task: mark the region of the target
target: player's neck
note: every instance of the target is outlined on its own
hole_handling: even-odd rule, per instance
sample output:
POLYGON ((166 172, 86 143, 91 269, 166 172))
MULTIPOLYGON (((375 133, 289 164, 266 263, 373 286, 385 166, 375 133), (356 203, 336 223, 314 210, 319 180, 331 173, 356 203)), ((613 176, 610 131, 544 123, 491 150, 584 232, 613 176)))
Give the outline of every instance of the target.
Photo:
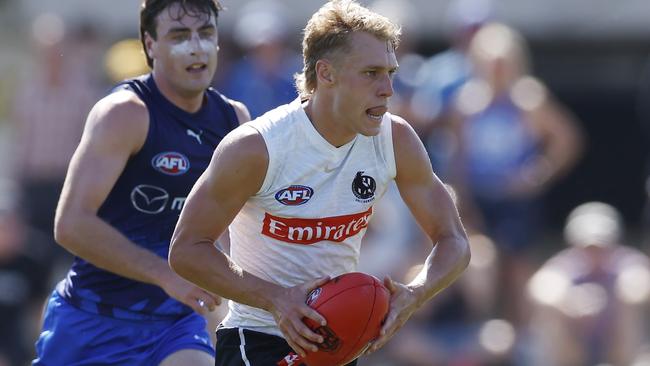
POLYGON ((335 117, 330 102, 329 104, 318 98, 324 98, 314 95, 313 94, 304 107, 305 112, 314 127, 323 138, 332 145, 336 147, 340 147, 348 143, 354 139, 357 134, 341 125, 339 120, 335 117))
POLYGON ((204 91, 198 92, 185 93, 177 88, 173 87, 164 77, 161 77, 154 72, 153 75, 156 85, 163 96, 173 104, 179 108, 189 113, 195 113, 200 110, 203 104, 204 95, 204 91))

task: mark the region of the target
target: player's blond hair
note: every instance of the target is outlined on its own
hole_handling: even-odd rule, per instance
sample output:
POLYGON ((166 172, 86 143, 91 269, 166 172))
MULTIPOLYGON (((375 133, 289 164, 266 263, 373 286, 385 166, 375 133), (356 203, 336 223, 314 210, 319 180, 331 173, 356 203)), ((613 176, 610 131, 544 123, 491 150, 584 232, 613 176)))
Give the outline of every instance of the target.
POLYGON ((301 98, 308 98, 316 88, 316 65, 317 61, 326 57, 335 58, 349 50, 348 40, 353 32, 366 32, 384 41, 390 42, 395 49, 399 45, 401 28, 386 18, 362 6, 354 0, 331 0, 320 8, 309 20, 303 32, 302 48, 304 65, 302 72, 295 75, 296 86, 301 98))

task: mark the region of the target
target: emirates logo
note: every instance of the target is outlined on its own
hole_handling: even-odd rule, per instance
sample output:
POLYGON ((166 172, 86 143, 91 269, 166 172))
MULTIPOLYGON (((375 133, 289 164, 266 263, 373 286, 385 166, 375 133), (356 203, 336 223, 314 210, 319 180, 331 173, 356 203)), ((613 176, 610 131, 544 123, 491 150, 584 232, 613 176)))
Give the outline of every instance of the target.
POLYGON ((309 245, 322 241, 326 241, 341 242, 348 238, 357 234, 367 227, 372 213, 372 207, 369 207, 366 211, 354 214, 332 217, 308 219, 304 218, 290 218, 280 217, 265 213, 262 230, 263 235, 285 242, 295 244, 309 245))

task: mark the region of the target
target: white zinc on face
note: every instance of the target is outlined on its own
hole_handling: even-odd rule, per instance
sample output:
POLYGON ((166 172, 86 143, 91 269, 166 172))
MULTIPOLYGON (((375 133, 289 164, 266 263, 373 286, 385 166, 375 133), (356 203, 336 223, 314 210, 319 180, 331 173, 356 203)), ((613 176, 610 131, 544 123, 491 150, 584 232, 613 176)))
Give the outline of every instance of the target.
POLYGON ((210 14, 196 13, 182 8, 176 3, 170 6, 168 10, 162 12, 157 19, 157 39, 150 38, 150 54, 154 60, 154 74, 160 88, 167 91, 168 96, 174 94, 199 98, 205 89, 209 87, 217 67, 218 37, 215 15, 210 14))
POLYGON ((170 48, 170 54, 174 57, 185 56, 195 54, 201 55, 202 54, 207 54, 210 56, 215 55, 219 50, 219 46, 213 43, 213 41, 204 39, 200 39, 196 36, 194 36, 190 39, 185 40, 180 43, 172 45, 170 48))

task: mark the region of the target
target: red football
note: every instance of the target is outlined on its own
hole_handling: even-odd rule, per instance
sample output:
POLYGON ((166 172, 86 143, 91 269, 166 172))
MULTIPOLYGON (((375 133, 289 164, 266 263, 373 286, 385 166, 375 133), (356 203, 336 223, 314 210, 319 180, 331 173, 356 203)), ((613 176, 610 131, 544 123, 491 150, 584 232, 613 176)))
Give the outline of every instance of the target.
POLYGON ((307 304, 318 311, 327 321, 327 326, 321 326, 310 319, 305 319, 305 323, 313 330, 324 337, 324 342, 319 345, 319 352, 309 352, 303 361, 309 366, 335 366, 344 365, 356 359, 365 348, 370 341, 377 337, 389 309, 390 292, 376 277, 363 273, 355 272, 341 275, 332 279, 322 286, 314 290, 308 295, 307 304))

